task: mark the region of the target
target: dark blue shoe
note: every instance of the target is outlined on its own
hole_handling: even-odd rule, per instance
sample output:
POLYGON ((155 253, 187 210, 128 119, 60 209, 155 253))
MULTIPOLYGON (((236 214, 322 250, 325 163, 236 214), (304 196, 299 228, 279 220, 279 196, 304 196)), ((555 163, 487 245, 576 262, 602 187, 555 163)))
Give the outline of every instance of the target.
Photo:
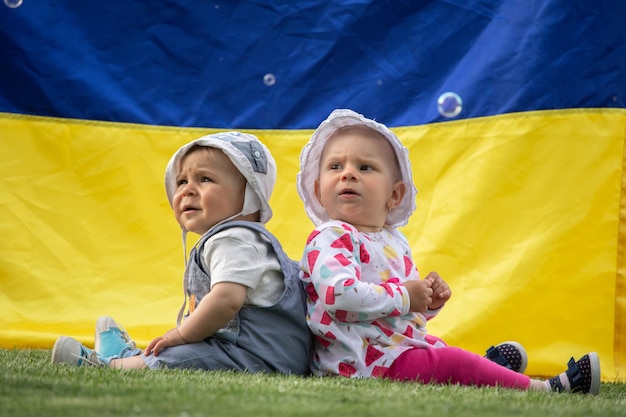
POLYGON ((599 393, 600 383, 600 363, 597 353, 592 352, 580 358, 577 362, 572 356, 568 363, 568 369, 564 372, 548 380, 551 388, 553 392, 567 392, 596 395, 599 393), (563 384, 564 379, 569 382, 569 387, 563 384))
POLYGON ((500 365, 519 373, 523 373, 526 369, 528 360, 526 351, 521 344, 513 341, 508 341, 495 346, 491 346, 487 351, 485 357, 490 360, 500 365))

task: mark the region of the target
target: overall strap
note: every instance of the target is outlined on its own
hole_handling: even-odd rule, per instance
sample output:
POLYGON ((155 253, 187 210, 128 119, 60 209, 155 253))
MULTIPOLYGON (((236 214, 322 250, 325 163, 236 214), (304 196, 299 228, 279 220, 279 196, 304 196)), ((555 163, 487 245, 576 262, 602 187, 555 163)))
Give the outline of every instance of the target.
MULTIPOLYGON (((230 221, 218 225, 202 236, 200 243, 204 243, 204 241, 215 234, 223 230, 234 227, 246 227, 262 234, 269 240, 279 260, 282 269, 286 272, 290 270, 294 265, 299 269, 298 263, 288 257, 277 238, 262 225, 256 222, 244 221, 230 221)), ((200 247, 199 243, 196 247, 200 247)), ((197 252, 195 256, 199 256, 197 252)))
MULTIPOLYGON (((297 276, 299 269, 299 264, 294 260, 290 259, 284 251, 280 243, 275 236, 259 223, 247 221, 228 221, 217 225, 202 236, 191 251, 190 258, 190 262, 196 262, 200 267, 202 264, 199 259, 200 255, 198 249, 212 236, 221 231, 234 227, 245 227, 256 231, 264 235, 270 242, 277 256, 285 277, 285 279, 290 279, 293 275, 297 276)), ((185 276, 184 284, 185 301, 178 312, 177 321, 177 326, 180 326, 186 305, 187 289, 187 280, 185 276)))

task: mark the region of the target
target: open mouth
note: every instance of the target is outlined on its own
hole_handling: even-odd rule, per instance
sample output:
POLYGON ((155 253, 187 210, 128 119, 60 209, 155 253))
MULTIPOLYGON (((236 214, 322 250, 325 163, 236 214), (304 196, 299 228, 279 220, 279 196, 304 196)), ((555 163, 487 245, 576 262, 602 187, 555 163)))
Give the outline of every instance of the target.
POLYGON ((341 195, 348 195, 346 196, 354 195, 358 195, 358 193, 351 189, 344 189, 338 194, 341 195))

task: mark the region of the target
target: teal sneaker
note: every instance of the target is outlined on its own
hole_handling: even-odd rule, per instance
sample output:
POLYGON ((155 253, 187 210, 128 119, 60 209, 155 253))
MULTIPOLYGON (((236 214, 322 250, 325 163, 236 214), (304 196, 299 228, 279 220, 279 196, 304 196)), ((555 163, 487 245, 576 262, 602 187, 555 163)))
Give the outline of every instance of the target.
POLYGON ((134 356, 142 352, 136 346, 126 331, 121 326, 117 324, 113 318, 106 316, 102 316, 97 319, 95 334, 95 346, 94 350, 102 357, 107 358, 120 358, 134 356))
POLYGON ((107 366, 107 361, 93 350, 89 349, 76 340, 70 337, 62 336, 57 339, 53 348, 52 355, 52 363, 63 363, 75 366, 107 366))

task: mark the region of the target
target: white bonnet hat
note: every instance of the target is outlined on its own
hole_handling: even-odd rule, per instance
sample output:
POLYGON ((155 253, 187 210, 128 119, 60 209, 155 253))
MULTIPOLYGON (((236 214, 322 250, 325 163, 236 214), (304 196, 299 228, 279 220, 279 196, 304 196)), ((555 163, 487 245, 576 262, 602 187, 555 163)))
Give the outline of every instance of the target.
POLYGON ((321 123, 303 149, 300 156, 300 171, 297 175, 297 189, 300 197, 303 201, 308 216, 316 226, 330 220, 326 211, 321 205, 316 196, 314 184, 319 177, 320 159, 324 148, 329 138, 340 128, 355 125, 363 125, 376 131, 386 138, 391 145, 398 161, 402 179, 408 189, 404 198, 397 207, 389 211, 386 222, 389 226, 398 227, 406 225, 410 216, 416 207, 415 201, 417 192, 412 180, 412 172, 408 151, 402 144, 397 136, 384 125, 348 109, 339 109, 333 111, 326 120, 321 123))
POLYGON ((176 182, 177 169, 180 161, 189 151, 192 147, 197 146, 217 148, 223 151, 247 180, 243 211, 237 215, 250 214, 260 210, 260 221, 265 224, 272 218, 272 211, 269 202, 276 180, 276 164, 268 148, 253 135, 239 132, 223 132, 202 137, 182 146, 171 158, 166 168, 165 175, 165 187, 170 206, 177 187, 176 182))

